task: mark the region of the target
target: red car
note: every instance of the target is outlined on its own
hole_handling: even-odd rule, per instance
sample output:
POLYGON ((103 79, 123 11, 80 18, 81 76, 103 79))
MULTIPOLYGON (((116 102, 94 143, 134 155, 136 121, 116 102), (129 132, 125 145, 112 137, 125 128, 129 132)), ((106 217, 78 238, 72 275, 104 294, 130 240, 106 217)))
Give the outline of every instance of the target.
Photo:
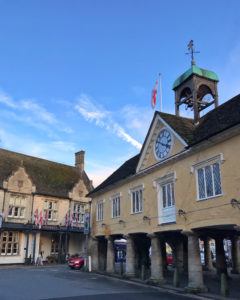
POLYGON ((72 269, 81 269, 84 265, 84 258, 76 256, 72 257, 71 256, 68 260, 68 266, 72 269))
POLYGON ((167 265, 173 265, 173 258, 172 254, 168 253, 167 256, 167 265))

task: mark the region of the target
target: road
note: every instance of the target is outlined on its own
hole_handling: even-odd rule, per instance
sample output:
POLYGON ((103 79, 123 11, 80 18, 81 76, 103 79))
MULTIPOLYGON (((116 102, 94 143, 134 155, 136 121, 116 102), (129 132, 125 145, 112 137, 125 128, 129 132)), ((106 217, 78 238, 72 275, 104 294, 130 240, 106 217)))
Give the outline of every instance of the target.
POLYGON ((140 284, 131 283, 121 280, 91 273, 86 273, 79 271, 71 270, 66 266, 56 266, 52 267, 18 267, 0 268, 0 299, 4 300, 86 300, 154 300, 158 299, 165 300, 171 300, 192 299, 181 295, 175 295, 164 291, 160 291, 150 287, 146 287, 140 284))

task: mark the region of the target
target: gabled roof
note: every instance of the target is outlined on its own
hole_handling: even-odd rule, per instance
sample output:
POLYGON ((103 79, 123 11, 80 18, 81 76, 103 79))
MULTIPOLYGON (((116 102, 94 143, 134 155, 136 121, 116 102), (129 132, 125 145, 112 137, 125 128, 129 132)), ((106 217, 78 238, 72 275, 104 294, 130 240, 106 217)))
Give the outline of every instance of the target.
POLYGON ((191 143, 193 140, 194 139, 193 134, 195 128, 193 119, 182 117, 166 113, 160 112, 158 112, 158 115, 181 137, 187 144, 191 144, 191 143))
POLYGON ((30 156, 10 151, 4 149, 0 149, 0 188, 3 188, 3 181, 7 180, 20 166, 24 167, 32 182, 36 187, 36 193, 46 195, 67 198, 69 197, 69 193, 73 188, 76 183, 81 179, 83 180, 85 184, 88 191, 92 190, 92 185, 87 175, 84 171, 81 173, 74 167, 50 161, 43 159, 30 156))
MULTIPOLYGON (((143 149, 149 134, 154 121, 157 115, 161 117, 183 140, 187 142, 187 147, 191 147, 207 139, 216 135, 221 132, 230 128, 236 125, 240 124, 240 94, 226 102, 209 112, 200 119, 198 124, 194 125, 194 120, 182 117, 161 112, 155 112, 154 116, 144 143, 141 149, 143 149)), ((142 151, 137 155, 127 161, 111 175, 102 183, 88 194, 91 195, 102 190, 104 190, 108 187, 119 182, 124 179, 128 178, 135 174, 138 163, 141 156, 142 151)))
POLYGON ((210 111, 199 120, 199 124, 196 127, 194 133, 194 139, 192 144, 196 144, 217 134, 240 123, 240 94, 227 101, 216 108, 210 111))

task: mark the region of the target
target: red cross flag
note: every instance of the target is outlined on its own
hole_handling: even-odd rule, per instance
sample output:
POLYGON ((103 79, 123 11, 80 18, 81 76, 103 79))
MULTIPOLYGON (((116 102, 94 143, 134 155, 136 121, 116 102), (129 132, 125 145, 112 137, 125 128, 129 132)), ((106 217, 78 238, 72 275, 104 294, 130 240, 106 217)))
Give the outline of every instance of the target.
POLYGON ((155 108, 157 99, 158 87, 158 81, 157 79, 154 87, 152 91, 151 105, 153 109, 155 108))

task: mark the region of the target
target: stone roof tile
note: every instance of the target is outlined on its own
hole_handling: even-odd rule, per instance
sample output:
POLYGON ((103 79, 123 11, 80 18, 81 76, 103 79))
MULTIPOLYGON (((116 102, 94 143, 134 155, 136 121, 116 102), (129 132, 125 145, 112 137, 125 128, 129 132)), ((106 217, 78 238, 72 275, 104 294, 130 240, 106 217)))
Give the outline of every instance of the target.
POLYGON ((89 192, 92 188, 92 184, 85 172, 81 173, 74 167, 50 161, 43 159, 22 154, 10 151, 4 149, 0 149, 0 188, 3 188, 3 181, 7 180, 20 166, 24 167, 32 182, 36 187, 36 193, 45 195, 68 198, 69 197, 68 193, 72 190, 75 184, 81 179, 83 180, 89 192))

